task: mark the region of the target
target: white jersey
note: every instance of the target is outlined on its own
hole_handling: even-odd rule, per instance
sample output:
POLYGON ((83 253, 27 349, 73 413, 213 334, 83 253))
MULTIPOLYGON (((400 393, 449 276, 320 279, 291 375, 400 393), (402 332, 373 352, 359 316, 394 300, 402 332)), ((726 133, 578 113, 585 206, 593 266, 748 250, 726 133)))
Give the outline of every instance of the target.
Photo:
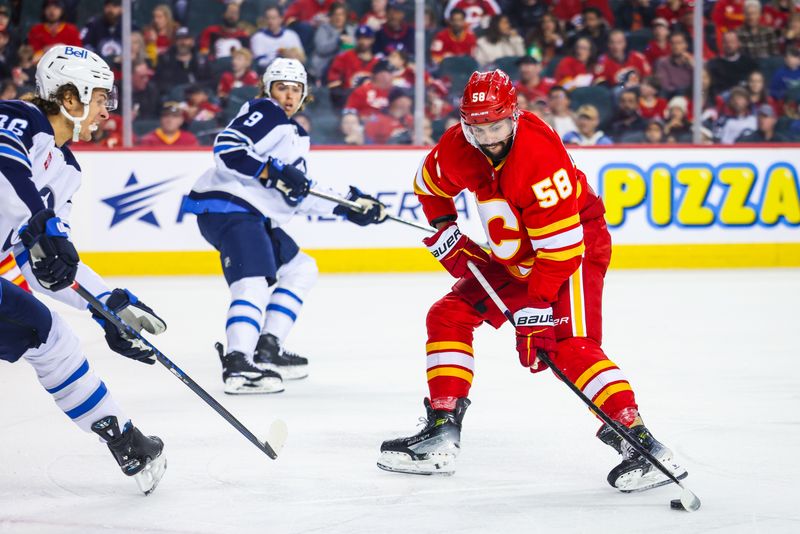
POLYGON ((305 198, 296 206, 289 206, 280 192, 273 188, 265 188, 259 177, 271 156, 286 165, 292 165, 304 173, 308 172, 306 160, 310 147, 310 138, 307 132, 295 121, 287 117, 285 112, 271 99, 252 99, 243 105, 238 114, 223 131, 218 134, 214 144, 215 167, 209 170, 199 178, 188 197, 184 200, 183 211, 196 214, 203 213, 248 212, 259 213, 269 220, 274 228, 289 221, 295 213, 329 215, 337 204, 311 196, 305 198))
MULTIPOLYGON (((64 290, 54 293, 42 288, 33 277, 27 264, 28 254, 20 242, 19 231, 28 221, 32 215, 44 209, 52 209, 67 227, 72 206, 71 198, 81 185, 81 170, 74 156, 67 146, 59 147, 55 145, 53 129, 44 114, 35 106, 25 101, 0 101, 0 257, 12 249, 25 277, 33 289, 39 290, 81 309, 85 309, 86 303, 71 290, 64 290)), ((105 292, 107 288, 97 275, 85 266, 80 265, 77 280, 96 295, 105 292)))

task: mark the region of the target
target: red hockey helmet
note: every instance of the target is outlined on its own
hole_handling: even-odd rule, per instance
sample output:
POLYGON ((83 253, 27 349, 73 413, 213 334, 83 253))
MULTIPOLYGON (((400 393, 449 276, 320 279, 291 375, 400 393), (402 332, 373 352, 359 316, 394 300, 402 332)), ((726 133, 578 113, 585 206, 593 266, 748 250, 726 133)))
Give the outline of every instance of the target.
POLYGON ((467 139, 472 145, 480 148, 480 144, 491 144, 491 139, 484 140, 476 137, 472 126, 509 120, 510 130, 506 129, 506 138, 516 132, 516 126, 519 113, 517 103, 516 91, 508 75, 500 69, 489 72, 474 72, 468 80, 462 97, 460 109, 462 128, 467 139))

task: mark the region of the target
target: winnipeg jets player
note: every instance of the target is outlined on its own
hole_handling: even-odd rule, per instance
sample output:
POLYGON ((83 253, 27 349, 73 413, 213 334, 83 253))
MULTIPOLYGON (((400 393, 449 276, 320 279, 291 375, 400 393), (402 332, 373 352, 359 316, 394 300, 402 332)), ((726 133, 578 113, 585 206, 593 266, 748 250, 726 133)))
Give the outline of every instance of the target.
MULTIPOLYGON (((90 140, 92 133, 116 105, 112 71, 100 57, 86 49, 69 46, 54 46, 40 59, 36 73, 37 90, 24 101, 0 101, 0 256, 12 249, 24 275, 34 291, 42 292, 82 310, 87 310, 87 303, 67 287, 76 279, 134 327, 156 334, 166 330, 166 324, 150 309, 126 290, 109 291, 102 279, 82 263, 70 240, 68 218, 72 207, 71 198, 80 185, 81 169, 67 145, 67 141, 90 140)), ((84 431, 96 433, 107 445, 125 474, 134 477, 146 495, 154 490, 167 467, 162 442, 157 436, 144 436, 114 400, 103 381, 95 375, 81 350, 78 339, 63 319, 31 294, 4 279, 0 279, 0 359, 13 362, 23 358, 34 367, 40 382, 62 410, 84 431)), ((136 341, 127 338, 112 325, 98 318, 111 349, 130 358, 153 364, 153 355, 136 341)))
POLYGON ((231 299, 226 322, 227 354, 218 343, 226 393, 276 393, 284 390, 282 379, 304 378, 307 374, 307 359, 282 350, 282 344, 294 323, 307 293, 316 281, 318 271, 314 259, 299 250, 297 243, 280 227, 297 214, 342 215, 359 226, 382 222, 386 217, 385 206, 351 186, 347 198, 364 206, 364 212, 356 212, 322 199, 307 196, 312 183, 306 176, 306 163, 310 142, 309 135, 292 117, 301 107, 308 93, 306 72, 300 61, 277 57, 263 74, 261 95, 243 105, 237 116, 216 138, 214 146, 215 167, 204 173, 184 201, 183 212, 196 214, 202 236, 219 251, 225 278, 230 287, 231 299))

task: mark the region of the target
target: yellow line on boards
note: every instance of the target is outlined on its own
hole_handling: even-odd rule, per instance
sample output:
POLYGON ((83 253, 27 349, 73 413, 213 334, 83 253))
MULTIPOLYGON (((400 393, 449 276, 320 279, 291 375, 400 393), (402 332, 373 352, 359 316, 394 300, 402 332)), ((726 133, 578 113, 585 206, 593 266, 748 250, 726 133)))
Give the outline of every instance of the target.
MULTIPOLYGON (((616 269, 707 268, 800 267, 800 243, 777 243, 771 244, 653 245, 615 245, 613 250, 611 267, 616 269)), ((99 273, 106 276, 123 275, 202 275, 221 274, 221 270, 218 253, 214 251, 158 251, 154 252, 81 252, 81 259, 99 273)), ((381 273, 394 272, 434 272, 443 269, 425 248, 389 248, 385 249, 314 249, 305 251, 317 260, 321 273, 344 273, 367 272, 381 273)))

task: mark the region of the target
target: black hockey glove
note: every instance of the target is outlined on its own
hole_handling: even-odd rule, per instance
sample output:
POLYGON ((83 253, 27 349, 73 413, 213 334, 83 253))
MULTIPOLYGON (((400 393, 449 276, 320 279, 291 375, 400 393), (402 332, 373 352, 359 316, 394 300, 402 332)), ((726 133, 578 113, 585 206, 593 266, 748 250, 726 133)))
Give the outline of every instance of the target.
POLYGON ((21 228, 20 235, 23 244, 30 253, 30 260, 32 272, 41 285, 50 291, 56 291, 66 288, 72 284, 76 276, 80 259, 77 251, 69 239, 67 231, 69 227, 57 217, 53 210, 47 209, 40 211, 32 216, 25 227, 21 228))
MULTIPOLYGON (((112 311, 125 323, 137 332, 143 329, 152 334, 157 335, 165 331, 167 327, 166 323, 134 295, 127 290, 118 288, 112 291, 105 304, 112 311)), ((105 338, 111 350, 126 357, 151 365, 155 363, 155 357, 151 349, 140 340, 120 330, 96 311, 92 309, 92 316, 103 328, 105 332, 105 338)))
POLYGON ((267 163, 268 167, 268 176, 264 183, 265 187, 276 189, 282 194, 286 203, 290 206, 295 207, 308 195, 310 187, 310 182, 303 172, 291 165, 284 164, 279 160, 273 158, 269 158, 267 163))
POLYGON ((356 211, 355 209, 340 205, 334 208, 333 213, 337 215, 343 215, 350 221, 360 226, 366 226, 370 224, 378 224, 384 222, 387 216, 385 205, 373 197, 365 194, 355 187, 350 185, 350 190, 346 198, 358 204, 363 207, 363 211, 356 211))

